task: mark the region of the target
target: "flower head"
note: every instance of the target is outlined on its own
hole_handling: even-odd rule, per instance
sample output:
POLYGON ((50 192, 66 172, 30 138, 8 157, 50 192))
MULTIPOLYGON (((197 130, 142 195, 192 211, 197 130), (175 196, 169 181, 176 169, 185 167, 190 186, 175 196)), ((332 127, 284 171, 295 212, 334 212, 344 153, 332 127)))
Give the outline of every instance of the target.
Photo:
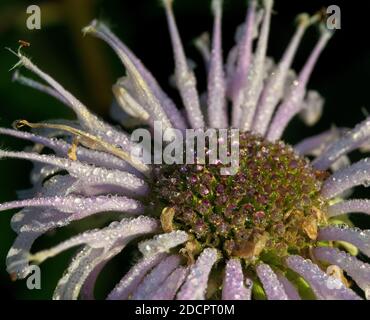
MULTIPOLYGON (((32 132, 0 128, 0 133, 31 141, 36 145, 31 151, 16 152, 0 150, 0 157, 24 159, 34 162, 32 177, 33 188, 21 194, 21 200, 0 204, 0 210, 24 208, 12 217, 12 227, 18 235, 7 256, 7 269, 15 278, 25 278, 29 273, 31 264, 40 263, 72 247, 79 247, 78 251, 55 289, 54 299, 92 298, 97 277, 107 263, 130 243, 134 243, 140 258, 110 293, 107 299, 192 299, 221 298, 226 300, 260 298, 285 300, 306 298, 329 299, 361 299, 362 292, 351 287, 351 279, 369 298, 370 290, 370 266, 356 257, 358 250, 370 257, 370 231, 355 228, 345 222, 338 226, 339 216, 353 212, 370 213, 370 200, 362 199, 345 200, 351 188, 361 185, 367 186, 370 179, 370 160, 366 158, 352 165, 348 163, 347 153, 363 146, 370 135, 370 117, 350 130, 332 129, 303 141, 292 147, 281 140, 284 131, 291 119, 298 114, 310 126, 321 116, 323 101, 317 92, 307 90, 307 84, 316 62, 332 34, 324 25, 321 15, 299 14, 296 30, 280 61, 275 64, 266 55, 273 0, 250 1, 245 22, 224 65, 221 40, 222 0, 212 0, 214 22, 211 48, 203 36, 196 43, 204 58, 208 74, 207 93, 199 95, 194 74, 188 63, 173 13, 171 0, 163 0, 174 52, 176 85, 182 99, 185 112, 178 108, 139 59, 102 22, 94 21, 82 31, 97 37, 111 46, 125 66, 126 76, 119 79, 113 87, 116 102, 114 115, 119 119, 129 116, 156 132, 155 122, 161 122, 161 130, 176 129, 181 133, 188 128, 198 129, 213 128, 219 144, 228 144, 229 140, 220 138, 222 130, 238 129, 238 166, 233 175, 222 175, 221 163, 148 163, 132 155, 137 145, 126 132, 101 120, 62 86, 39 68, 19 50, 17 67, 22 66, 39 76, 45 84, 24 77, 17 72, 15 80, 53 96, 75 111, 78 121, 55 121, 47 123, 31 123, 23 119, 15 123, 15 128, 30 127, 32 132), (120 211, 125 217, 103 228, 90 230, 70 238, 52 248, 31 254, 31 246, 37 238, 49 231, 93 215, 120 211), (291 69, 293 59, 306 29, 312 26, 319 26, 319 37, 306 62, 297 75, 291 69), (53 154, 43 152, 45 148, 52 150, 53 154)), ((202 147, 209 158, 213 151, 209 139, 202 147)))

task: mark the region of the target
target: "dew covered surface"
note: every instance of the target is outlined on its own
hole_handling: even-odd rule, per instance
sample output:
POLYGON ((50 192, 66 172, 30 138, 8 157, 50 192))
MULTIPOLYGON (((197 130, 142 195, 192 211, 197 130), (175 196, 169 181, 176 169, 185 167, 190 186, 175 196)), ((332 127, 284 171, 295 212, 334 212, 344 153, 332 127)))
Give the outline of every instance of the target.
POLYGON ((152 206, 169 228, 188 231, 192 235, 195 253, 206 247, 212 247, 220 249, 225 257, 239 257, 251 261, 270 252, 281 258, 288 253, 301 253, 316 240, 318 225, 325 225, 321 212, 325 206, 325 202, 320 198, 319 193, 323 179, 327 176, 325 172, 314 170, 307 159, 297 156, 291 147, 282 142, 272 143, 250 133, 240 133, 240 165, 236 174, 229 176, 220 174, 221 164, 167 165, 156 166, 153 182, 152 206))

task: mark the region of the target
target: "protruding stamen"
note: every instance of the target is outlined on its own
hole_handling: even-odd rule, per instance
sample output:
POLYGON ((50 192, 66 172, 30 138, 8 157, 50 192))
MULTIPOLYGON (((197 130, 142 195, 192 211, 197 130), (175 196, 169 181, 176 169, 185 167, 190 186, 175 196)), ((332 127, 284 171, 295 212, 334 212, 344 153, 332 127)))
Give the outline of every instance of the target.
MULTIPOLYGON (((110 142, 114 142, 124 148, 130 150, 131 142, 127 136, 122 132, 120 132, 109 125, 98 119, 98 117, 94 115, 76 98, 50 76, 41 70, 28 58, 21 53, 19 49, 17 53, 11 50, 9 50, 13 53, 20 59, 17 65, 23 66, 37 75, 49 84, 54 89, 52 90, 47 87, 41 87, 42 91, 46 91, 50 94, 55 96, 56 95, 59 100, 65 102, 76 114, 82 126, 83 126, 96 135, 103 137, 110 142), (107 132, 111 132, 108 136, 107 132)), ((35 82, 29 82, 27 83, 35 88, 40 88, 39 84, 35 84, 35 82)))
POLYGON ((145 174, 149 175, 149 170, 147 166, 136 160, 128 153, 122 149, 107 142, 103 140, 99 137, 75 128, 69 126, 56 124, 42 123, 31 123, 25 120, 20 120, 14 123, 17 128, 22 128, 23 126, 27 126, 31 128, 47 128, 56 129, 68 132, 79 138, 79 143, 83 144, 86 147, 94 150, 106 152, 116 156, 129 163, 135 168, 141 172, 145 174))

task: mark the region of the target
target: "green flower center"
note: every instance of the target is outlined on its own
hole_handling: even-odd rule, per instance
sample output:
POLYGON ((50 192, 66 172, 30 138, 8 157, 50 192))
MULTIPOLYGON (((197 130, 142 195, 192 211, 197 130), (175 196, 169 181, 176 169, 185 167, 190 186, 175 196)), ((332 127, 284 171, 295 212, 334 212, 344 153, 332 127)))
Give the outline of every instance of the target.
POLYGON ((205 247, 213 247, 218 249, 227 257, 239 257, 250 261, 255 259, 264 253, 272 253, 276 256, 283 256, 289 253, 300 253, 315 243, 318 224, 324 223, 321 212, 325 204, 319 193, 325 173, 312 168, 308 160, 295 154, 292 148, 280 141, 273 143, 247 132, 240 134, 240 164, 237 173, 231 176, 220 175, 221 164, 194 165, 160 165, 155 168, 151 198, 154 209, 161 218, 163 231, 183 230, 192 235, 191 244, 187 245, 186 249, 190 255, 195 254, 205 247))

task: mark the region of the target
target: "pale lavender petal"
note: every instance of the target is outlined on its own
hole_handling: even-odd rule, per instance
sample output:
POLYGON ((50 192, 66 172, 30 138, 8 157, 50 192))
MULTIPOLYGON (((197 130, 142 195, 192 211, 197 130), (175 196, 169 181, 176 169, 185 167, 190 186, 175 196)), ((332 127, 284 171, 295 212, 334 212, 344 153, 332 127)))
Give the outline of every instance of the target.
POLYGON ((315 65, 322 51, 331 37, 332 33, 327 30, 323 25, 321 35, 306 63, 301 71, 297 80, 292 85, 290 92, 279 106, 268 130, 267 139, 271 141, 274 141, 280 138, 289 122, 301 109, 303 100, 306 90, 307 83, 315 65))
POLYGON ((146 257, 150 256, 155 255, 161 252, 167 252, 171 249, 187 241, 189 237, 187 233, 183 231, 178 230, 168 233, 164 233, 156 236, 152 239, 143 241, 144 242, 139 243, 138 247, 141 253, 146 257))
POLYGON ((18 235, 10 249, 7 255, 6 261, 7 271, 9 274, 18 279, 23 279, 28 276, 31 271, 29 267, 29 255, 32 245, 37 238, 43 233, 40 232, 23 232, 18 235))
MULTIPOLYGON (((151 220, 147 217, 141 217, 131 221, 125 220, 118 222, 112 223, 109 227, 102 229, 100 233, 96 233, 96 238, 81 250, 73 260, 64 276, 59 281, 53 296, 54 299, 77 299, 85 282, 89 277, 100 265, 104 264, 122 251, 125 246, 133 239, 143 234, 151 231, 145 229, 150 228, 150 224, 156 224, 155 220, 151 220)), ((159 227, 153 225, 154 228, 159 227)))
POLYGON ((148 300, 152 293, 156 292, 157 290, 162 284, 179 265, 180 263, 180 257, 174 255, 166 258, 153 269, 143 280, 134 292, 133 291, 132 300, 148 300))
POLYGON ((216 249, 207 248, 200 254, 195 264, 191 266, 189 275, 187 276, 184 284, 177 295, 176 300, 204 300, 206 295, 208 280, 209 275, 213 266, 216 262, 218 258, 218 253, 216 249))
POLYGON ((197 49, 200 53, 204 61, 206 71, 209 72, 209 65, 211 58, 210 41, 210 37, 208 32, 204 32, 195 40, 194 44, 197 49))
POLYGON ((134 118, 142 124, 149 122, 152 126, 151 120, 152 122, 151 116, 145 109, 137 100, 134 96, 134 93, 131 94, 128 86, 129 78, 125 78, 123 79, 119 79, 115 85, 113 85, 112 90, 115 96, 117 103, 117 107, 121 109, 120 111, 125 113, 134 118))
POLYGON ((138 99, 142 106, 146 108, 153 120, 161 121, 164 128, 173 127, 184 129, 186 126, 184 120, 172 101, 170 99, 159 86, 157 82, 147 69, 143 65, 139 59, 135 57, 133 53, 112 33, 106 25, 94 19, 88 26, 83 29, 83 33, 89 33, 107 42, 114 50, 125 66, 130 77, 131 83, 138 99))
POLYGON ((276 69, 269 78, 261 94, 253 124, 253 131, 264 136, 265 134, 276 106, 283 95, 284 89, 284 84, 287 80, 288 74, 290 68, 297 50, 305 31, 310 23, 310 18, 304 14, 299 17, 299 23, 296 31, 283 55, 282 59, 276 69))
POLYGON ((232 259, 227 262, 223 282, 222 296, 222 300, 251 300, 251 296, 252 282, 248 279, 245 280, 240 260, 236 259, 232 259))
POLYGON ((232 126, 237 127, 240 121, 241 111, 241 106, 243 95, 242 89, 246 87, 245 86, 252 59, 253 42, 254 30, 255 26, 256 4, 256 0, 249 1, 248 11, 246 16, 246 20, 244 25, 245 29, 243 33, 243 37, 238 45, 236 53, 237 57, 236 67, 234 70, 234 74, 230 75, 231 77, 229 80, 229 92, 233 103, 232 110, 232 126))
POLYGON ((341 251, 335 248, 325 247, 319 247, 314 249, 314 254, 317 259, 324 261, 333 265, 336 265, 345 271, 357 284, 365 293, 367 299, 370 299, 370 265, 361 261, 349 254, 343 251, 341 251))
MULTIPOLYGON (((123 171, 127 171, 133 173, 138 173, 138 171, 129 165, 123 160, 107 153, 88 149, 83 147, 78 147, 76 153, 78 160, 84 162, 113 169, 118 169, 123 171)), ((53 150, 57 155, 61 156, 66 157, 72 145, 63 140, 54 138, 50 138, 42 136, 36 135, 32 133, 9 129, 4 128, 0 128, 0 134, 8 135, 22 139, 31 141, 37 144, 41 144, 53 150)))
POLYGON ((68 196, 40 197, 36 197, 32 199, 26 200, 13 201, 11 202, 0 204, 0 211, 8 210, 17 208, 28 207, 44 207, 53 208, 66 213, 78 213, 80 219, 81 218, 99 212, 107 212, 111 211, 118 212, 126 212, 134 214, 138 214, 143 213, 144 207, 141 203, 135 200, 120 196, 100 196, 87 198, 79 196, 70 195, 68 196))
POLYGON ((263 3, 265 11, 257 46, 253 59, 250 71, 249 71, 246 83, 243 89, 243 98, 241 106, 242 110, 240 122, 238 127, 246 131, 251 129, 252 124, 257 106, 258 100, 262 90, 265 73, 265 67, 267 46, 270 27, 271 15, 273 0, 264 0, 263 3))
POLYGON ((88 277, 90 273, 98 264, 102 262, 102 257, 103 249, 99 248, 93 248, 86 246, 80 249, 76 255, 73 259, 67 270, 59 281, 53 294, 53 300, 76 300, 85 281, 88 277))
POLYGON ((172 0, 163 0, 167 18, 174 54, 175 62, 175 72, 176 82, 184 105, 187 112, 187 116, 192 128, 201 128, 205 127, 204 118, 200 106, 199 97, 196 86, 196 79, 194 73, 189 67, 177 27, 172 8, 172 0))
POLYGON ((177 295, 177 300, 204 300, 206 292, 209 275, 213 266, 216 262, 218 258, 218 253, 216 249, 207 248, 202 252, 193 266, 191 267, 190 272, 186 279, 184 284, 177 295))
POLYGON ((370 214, 370 200, 368 199, 353 199, 346 201, 342 201, 329 206, 326 212, 328 217, 332 217, 344 214, 353 213, 361 213, 370 214))
POLYGON ((93 248, 102 248, 106 251, 117 245, 118 242, 126 244, 133 239, 143 235, 153 233, 157 231, 159 226, 157 220, 143 216, 133 219, 122 219, 120 222, 116 221, 112 222, 108 227, 101 229, 97 229, 89 230, 83 233, 73 237, 49 249, 41 251, 30 256, 30 260, 40 263, 47 259, 73 247, 83 244, 87 244, 93 248))
POLYGON ((48 86, 41 83, 30 78, 28 78, 20 74, 18 70, 16 70, 13 75, 13 76, 12 80, 29 87, 39 91, 47 94, 53 97, 61 102, 66 105, 70 104, 69 103, 67 99, 61 94, 56 90, 51 87, 48 86))
POLYGON ((357 125, 353 129, 346 132, 343 137, 339 139, 334 141, 318 158, 313 161, 313 166, 320 170, 325 170, 335 161, 341 156, 350 152, 358 148, 362 145, 369 139, 370 135, 370 116, 362 122, 357 125))
POLYGON ((145 276, 148 271, 154 267, 167 256, 163 253, 161 253, 148 257, 144 257, 130 269, 127 273, 110 293, 107 298, 109 300, 125 300, 129 298, 130 294, 134 291, 145 276))
POLYGON ((81 288, 80 294, 82 300, 95 300, 94 290, 95 290, 96 281, 101 272, 106 265, 108 261, 109 260, 104 260, 94 267, 94 268, 87 277, 83 284, 81 288))
POLYGON ((257 273, 258 276, 261 281, 268 300, 288 300, 288 297, 285 291, 283 286, 278 279, 276 274, 275 273, 271 268, 271 267, 266 264, 259 264, 256 269, 257 273))
POLYGON ((341 134, 346 130, 344 129, 334 127, 330 129, 321 133, 305 139, 300 142, 294 146, 294 150, 301 155, 319 155, 329 143, 339 138, 341 134))
POLYGON ((299 114, 299 115, 302 120, 306 125, 311 126, 315 125, 319 120, 323 111, 324 101, 323 97, 316 91, 310 90, 307 93, 305 100, 302 103, 302 109, 299 114))
POLYGON ((178 267, 178 268, 174 270, 171 274, 163 283, 155 293, 151 294, 148 298, 150 300, 173 300, 178 290, 183 283, 188 273, 188 268, 182 267, 178 267))
POLYGON ((148 187, 146 183, 141 179, 127 172, 116 170, 111 170, 82 163, 78 161, 73 161, 69 159, 60 158, 50 155, 41 155, 33 153, 21 152, 11 152, 0 150, 0 158, 11 158, 24 159, 43 163, 55 166, 67 170, 70 174, 70 175, 83 181, 87 185, 88 183, 91 187, 108 186, 112 186, 113 188, 112 193, 115 190, 125 190, 129 193, 133 193, 143 195, 147 193, 148 187))
POLYGON ((289 256, 286 260, 288 267, 303 277, 309 284, 318 299, 323 300, 362 300, 359 296, 350 289, 345 286, 340 280, 323 272, 317 265, 313 264, 310 260, 306 260, 299 256, 293 255, 295 256, 289 256))
POLYGON ((340 170, 331 175, 323 184, 321 191, 321 195, 326 199, 330 199, 335 197, 339 195, 344 192, 344 191, 356 186, 362 185, 366 187, 368 186, 370 179, 370 158, 366 158, 355 163, 350 166, 340 170))
POLYGON ((223 68, 222 48, 221 31, 222 5, 222 0, 213 0, 212 5, 215 18, 213 36, 212 53, 210 63, 210 68, 208 76, 208 110, 209 126, 213 128, 220 128, 224 129, 228 127, 228 122, 226 110, 225 85, 225 76, 223 68))
POLYGON ((280 273, 278 273, 277 276, 279 281, 282 285, 289 300, 301 300, 301 298, 296 287, 283 275, 280 273))
POLYGON ((129 136, 122 132, 107 124, 94 115, 76 98, 51 77, 41 70, 26 57, 19 52, 14 54, 16 54, 20 60, 21 65, 33 72, 49 84, 68 104, 67 104, 76 114, 82 126, 91 132, 101 137, 112 144, 118 145, 127 152, 129 152, 132 146, 129 136))
POLYGON ((370 230, 362 230, 358 228, 353 228, 345 226, 327 226, 329 227, 320 228, 318 234, 318 240, 333 241, 343 241, 348 242, 354 245, 366 255, 370 258, 370 230))

